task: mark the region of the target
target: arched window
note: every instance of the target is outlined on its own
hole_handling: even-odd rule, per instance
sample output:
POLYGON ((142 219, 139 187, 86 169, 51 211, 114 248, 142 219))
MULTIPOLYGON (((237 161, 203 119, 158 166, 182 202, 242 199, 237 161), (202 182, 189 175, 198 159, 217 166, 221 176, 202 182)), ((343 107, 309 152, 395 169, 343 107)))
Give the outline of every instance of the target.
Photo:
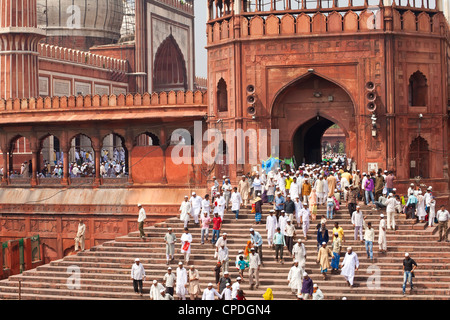
POLYGON ((409 106, 427 106, 428 96, 428 89, 427 80, 425 76, 419 71, 417 71, 410 77, 409 82, 409 106))
POLYGON ((419 136, 411 143, 409 152, 410 168, 410 178, 414 178, 418 176, 422 178, 429 178, 429 150, 428 143, 423 137, 419 136))
POLYGON ((217 89, 217 108, 219 112, 224 112, 228 111, 227 91, 227 86, 225 81, 222 77, 218 82, 217 89))
POLYGON ((187 90, 187 77, 185 61, 182 53, 176 41, 172 35, 169 35, 162 43, 158 49, 155 57, 153 82, 155 91, 183 90, 187 90))

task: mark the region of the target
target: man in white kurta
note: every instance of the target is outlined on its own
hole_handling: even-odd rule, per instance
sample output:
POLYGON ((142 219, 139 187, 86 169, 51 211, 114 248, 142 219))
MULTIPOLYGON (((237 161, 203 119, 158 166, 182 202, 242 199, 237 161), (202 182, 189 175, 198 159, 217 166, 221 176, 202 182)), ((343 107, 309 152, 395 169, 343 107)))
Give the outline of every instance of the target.
POLYGON ((150 300, 161 300, 162 298, 161 293, 160 295, 161 290, 165 290, 164 286, 161 284, 156 280, 154 280, 152 285, 150 289, 150 300))
POLYGON ((239 181, 238 186, 238 194, 239 192, 241 196, 245 207, 247 207, 248 204, 250 187, 249 183, 245 175, 243 175, 242 178, 243 179, 239 181))
POLYGON ((303 234, 306 241, 307 239, 307 233, 309 229, 310 225, 310 214, 311 216, 308 206, 307 208, 308 204, 307 203, 303 203, 303 208, 301 211, 302 226, 303 234))
POLYGON ((195 193, 194 191, 192 194, 192 197, 190 198, 191 206, 191 213, 194 219, 194 223, 197 224, 199 223, 199 218, 202 206, 202 198, 195 193))
POLYGON ((235 219, 238 220, 238 217, 241 204, 243 204, 243 201, 240 193, 238 192, 236 186, 233 190, 233 191, 230 198, 231 205, 231 209, 232 211, 235 215, 235 219))
POLYGON ((220 300, 221 296, 213 287, 213 284, 211 283, 209 283, 206 289, 203 291, 202 300, 215 300, 215 296, 217 296, 220 300))
POLYGON ((225 206, 226 202, 224 197, 223 195, 223 191, 220 191, 220 195, 217 199, 217 210, 218 214, 222 220, 223 222, 224 218, 225 206))
POLYGON ((391 230, 395 230, 396 226, 395 221, 395 213, 396 209, 395 208, 398 203, 399 205, 399 203, 396 199, 392 193, 389 193, 387 200, 385 202, 386 206, 387 222, 387 229, 391 230))
POLYGON ((340 267, 341 267, 341 275, 343 275, 347 281, 347 283, 351 286, 353 286, 354 277, 355 275, 355 271, 357 271, 359 267, 359 261, 356 253, 352 251, 352 247, 348 247, 347 252, 343 261, 340 267))
POLYGON ((287 221, 288 217, 286 215, 284 210, 281 210, 281 215, 279 217, 278 222, 279 228, 280 226, 281 233, 284 237, 284 231, 287 224, 287 221))
POLYGON ((303 273, 303 269, 299 266, 299 261, 295 260, 293 265, 290 270, 287 278, 289 286, 291 290, 294 294, 300 294, 301 292, 302 283, 303 277, 302 278, 303 273))
POLYGON ((302 269, 304 269, 306 264, 306 249, 304 244, 303 244, 301 239, 298 239, 296 244, 293 247, 292 253, 293 257, 294 260, 298 261, 299 265, 302 269))
POLYGON ((184 228, 185 232, 181 237, 181 253, 184 253, 185 263, 187 263, 189 262, 189 258, 191 251, 192 235, 189 233, 188 228, 184 228), (185 244, 188 243, 189 243, 187 250, 184 250, 185 244))
POLYGON ((296 176, 295 178, 294 176, 293 181, 290 186, 290 193, 291 199, 295 200, 295 199, 299 197, 300 193, 300 186, 298 182, 296 176))
POLYGON ((80 218, 79 222, 77 234, 74 240, 75 240, 75 251, 78 251, 78 246, 80 243, 81 248, 81 252, 85 250, 85 236, 86 226, 80 218))
POLYGON ((184 200, 181 204, 179 211, 180 211, 180 220, 184 222, 184 228, 186 228, 190 219, 191 215, 192 208, 191 203, 189 200, 188 196, 185 196, 184 200))
POLYGON ((208 193, 202 201, 201 204, 202 209, 201 210, 201 214, 202 216, 204 212, 208 212, 207 213, 209 216, 211 212, 211 204, 209 198, 209 196, 208 193))
POLYGON ((183 263, 179 261, 179 266, 176 271, 176 293, 179 298, 179 300, 186 300, 186 295, 187 291, 186 289, 186 285, 188 281, 187 272, 185 268, 183 267, 183 263))
POLYGON ((321 175, 316 181, 314 185, 315 190, 316 188, 317 198, 317 202, 319 205, 323 205, 325 202, 325 194, 323 190, 324 182, 323 176, 321 175))
POLYGON ((273 245, 273 237, 276 231, 276 229, 278 225, 276 216, 274 215, 274 211, 273 209, 269 211, 269 215, 266 220, 266 224, 267 238, 269 247, 270 249, 273 245))
POLYGON ((379 251, 385 253, 387 249, 386 234, 387 224, 386 226, 386 221, 383 214, 380 215, 379 232, 379 236, 378 241, 379 247, 379 251))

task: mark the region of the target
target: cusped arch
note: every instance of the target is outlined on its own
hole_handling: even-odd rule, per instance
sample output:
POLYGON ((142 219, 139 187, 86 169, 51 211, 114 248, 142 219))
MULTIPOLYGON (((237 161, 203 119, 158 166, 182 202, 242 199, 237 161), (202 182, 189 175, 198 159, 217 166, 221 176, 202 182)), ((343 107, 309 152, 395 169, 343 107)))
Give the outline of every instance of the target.
POLYGON ((133 141, 134 141, 134 146, 148 146, 149 144, 143 141, 140 141, 144 135, 150 138, 151 138, 152 146, 160 146, 160 140, 158 136, 152 132, 148 131, 145 131, 138 133, 135 137, 133 141))
POLYGON ((181 50, 172 34, 171 34, 160 45, 156 53, 154 62, 153 83, 154 89, 158 91, 174 89, 187 90, 187 76, 185 59, 181 50))
MULTIPOLYGON (((322 74, 316 72, 312 73, 308 72, 292 80, 281 87, 275 94, 270 104, 269 112, 273 117, 275 107, 278 101, 282 98, 283 94, 287 91, 288 88, 300 82, 306 81, 310 77, 314 75, 324 80, 328 81, 337 86, 345 92, 351 100, 353 108, 354 109, 357 104, 354 98, 351 94, 349 90, 341 83, 322 74)), ((353 110, 353 114, 355 114, 355 110, 353 110)))

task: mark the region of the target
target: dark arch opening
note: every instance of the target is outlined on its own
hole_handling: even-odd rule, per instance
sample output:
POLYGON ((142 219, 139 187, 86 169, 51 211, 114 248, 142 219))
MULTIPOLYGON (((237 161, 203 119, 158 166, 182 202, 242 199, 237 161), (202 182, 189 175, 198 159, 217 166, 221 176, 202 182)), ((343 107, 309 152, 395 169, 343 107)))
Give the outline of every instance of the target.
POLYGON ((429 144, 423 137, 419 136, 411 143, 409 152, 410 168, 410 178, 414 178, 418 177, 425 178, 429 178, 429 169, 430 159, 429 144))
POLYGON ((181 51, 176 41, 172 35, 169 35, 162 43, 155 54, 153 84, 155 91, 183 90, 187 91, 187 76, 185 60, 181 51))
POLYGON ((145 132, 143 133, 138 135, 135 140, 135 146, 159 146, 160 144, 159 138, 154 134, 150 132, 145 132))
POLYGON ((217 106, 218 112, 224 112, 228 111, 227 91, 227 85, 224 79, 222 78, 221 78, 218 83, 217 88, 217 95, 216 93, 217 99, 217 106))
POLYGON ((298 166, 300 163, 318 163, 322 162, 322 145, 321 143, 322 137, 326 130, 332 126, 334 122, 320 116, 311 119, 299 127, 294 135, 293 142, 294 155, 298 166))
POLYGON ((409 83, 409 106, 427 106, 428 94, 428 89, 427 80, 425 76, 419 71, 410 76, 409 83))

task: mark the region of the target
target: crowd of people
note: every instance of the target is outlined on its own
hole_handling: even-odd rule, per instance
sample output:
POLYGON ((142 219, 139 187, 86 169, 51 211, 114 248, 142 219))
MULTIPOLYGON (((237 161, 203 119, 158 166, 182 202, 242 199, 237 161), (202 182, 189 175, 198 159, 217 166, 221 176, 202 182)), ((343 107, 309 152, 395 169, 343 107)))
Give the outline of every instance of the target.
MULTIPOLYGON (((376 238, 376 231, 366 217, 375 213, 379 220, 378 236, 379 254, 387 253, 387 230, 396 230, 395 213, 401 213, 418 222, 439 223, 439 241, 447 241, 448 212, 443 205, 436 214, 433 205, 435 201, 431 187, 426 188, 426 195, 420 196, 420 186, 411 186, 407 199, 396 191, 394 171, 380 171, 367 173, 348 169, 352 163, 342 161, 338 164, 329 162, 318 165, 302 165, 296 170, 276 169, 272 171, 243 175, 235 187, 225 175, 221 184, 214 176, 210 193, 202 197, 193 192, 190 197, 186 195, 180 207, 180 219, 184 225, 184 232, 181 236, 180 241, 184 262, 180 261, 174 276, 169 266, 160 289, 151 290, 151 299, 173 299, 174 291, 178 298, 184 300, 189 292, 191 298, 235 300, 246 299, 240 285, 246 276, 251 290, 260 287, 259 272, 265 261, 263 254, 263 236, 253 228, 249 228, 249 238, 244 250, 240 250, 233 261, 227 246, 228 233, 221 233, 225 212, 231 211, 234 219, 239 219, 240 208, 252 208, 256 225, 262 223, 263 209, 267 211, 265 226, 267 234, 267 246, 275 252, 275 261, 281 264, 285 263, 284 249, 293 265, 287 276, 288 286, 299 299, 323 299, 324 295, 305 270, 307 252, 304 244, 308 239, 309 223, 317 223, 317 252, 307 254, 314 254, 324 281, 329 270, 333 273, 342 275, 351 288, 354 284, 355 273, 359 267, 359 257, 350 245, 341 261, 340 255, 346 238, 342 227, 336 221, 330 235, 327 227, 343 206, 347 206, 350 221, 354 228, 353 239, 364 243, 368 259, 374 260, 373 248, 376 238), (200 233, 201 245, 209 241, 214 248, 217 261, 215 268, 216 283, 209 283, 202 296, 198 283, 198 272, 192 264, 188 272, 183 266, 189 264, 193 237, 188 228, 190 223, 201 229, 200 233), (230 269, 233 264, 239 274, 234 283, 230 277, 230 269), (327 208, 326 216, 317 217, 317 207, 327 208), (365 215, 361 207, 364 203, 368 209, 365 215), (297 232, 302 228, 302 235, 297 232)), ((165 237, 167 266, 175 259, 175 245, 177 239, 170 227, 165 237)), ((413 289, 411 273, 418 266, 406 252, 403 264, 404 279, 403 294, 408 281, 413 289)), ((145 211, 140 204, 140 223, 145 219, 145 211)), ((268 288, 263 298, 273 298, 272 290, 268 288)), ((144 229, 140 227, 140 237, 145 238, 144 229)), ((134 292, 142 294, 137 285, 134 292)))
MULTIPOLYGON (((125 150, 121 147, 114 147, 112 154, 106 149, 102 149, 101 153, 100 174, 101 178, 120 178, 127 175, 126 157, 125 150)), ((84 149, 76 149, 74 152, 74 159, 76 160, 69 163, 69 175, 71 178, 82 177, 95 177, 95 168, 94 153, 91 151, 87 151, 84 149)), ((51 162, 44 159, 42 169, 37 174, 39 178, 63 178, 63 152, 57 152, 57 160, 51 162)), ((19 177, 24 178, 29 178, 32 174, 32 165, 31 161, 24 161, 21 165, 20 172, 13 171, 9 174, 11 178, 19 177)), ((0 175, 3 175, 3 167, 0 170, 0 175)))

